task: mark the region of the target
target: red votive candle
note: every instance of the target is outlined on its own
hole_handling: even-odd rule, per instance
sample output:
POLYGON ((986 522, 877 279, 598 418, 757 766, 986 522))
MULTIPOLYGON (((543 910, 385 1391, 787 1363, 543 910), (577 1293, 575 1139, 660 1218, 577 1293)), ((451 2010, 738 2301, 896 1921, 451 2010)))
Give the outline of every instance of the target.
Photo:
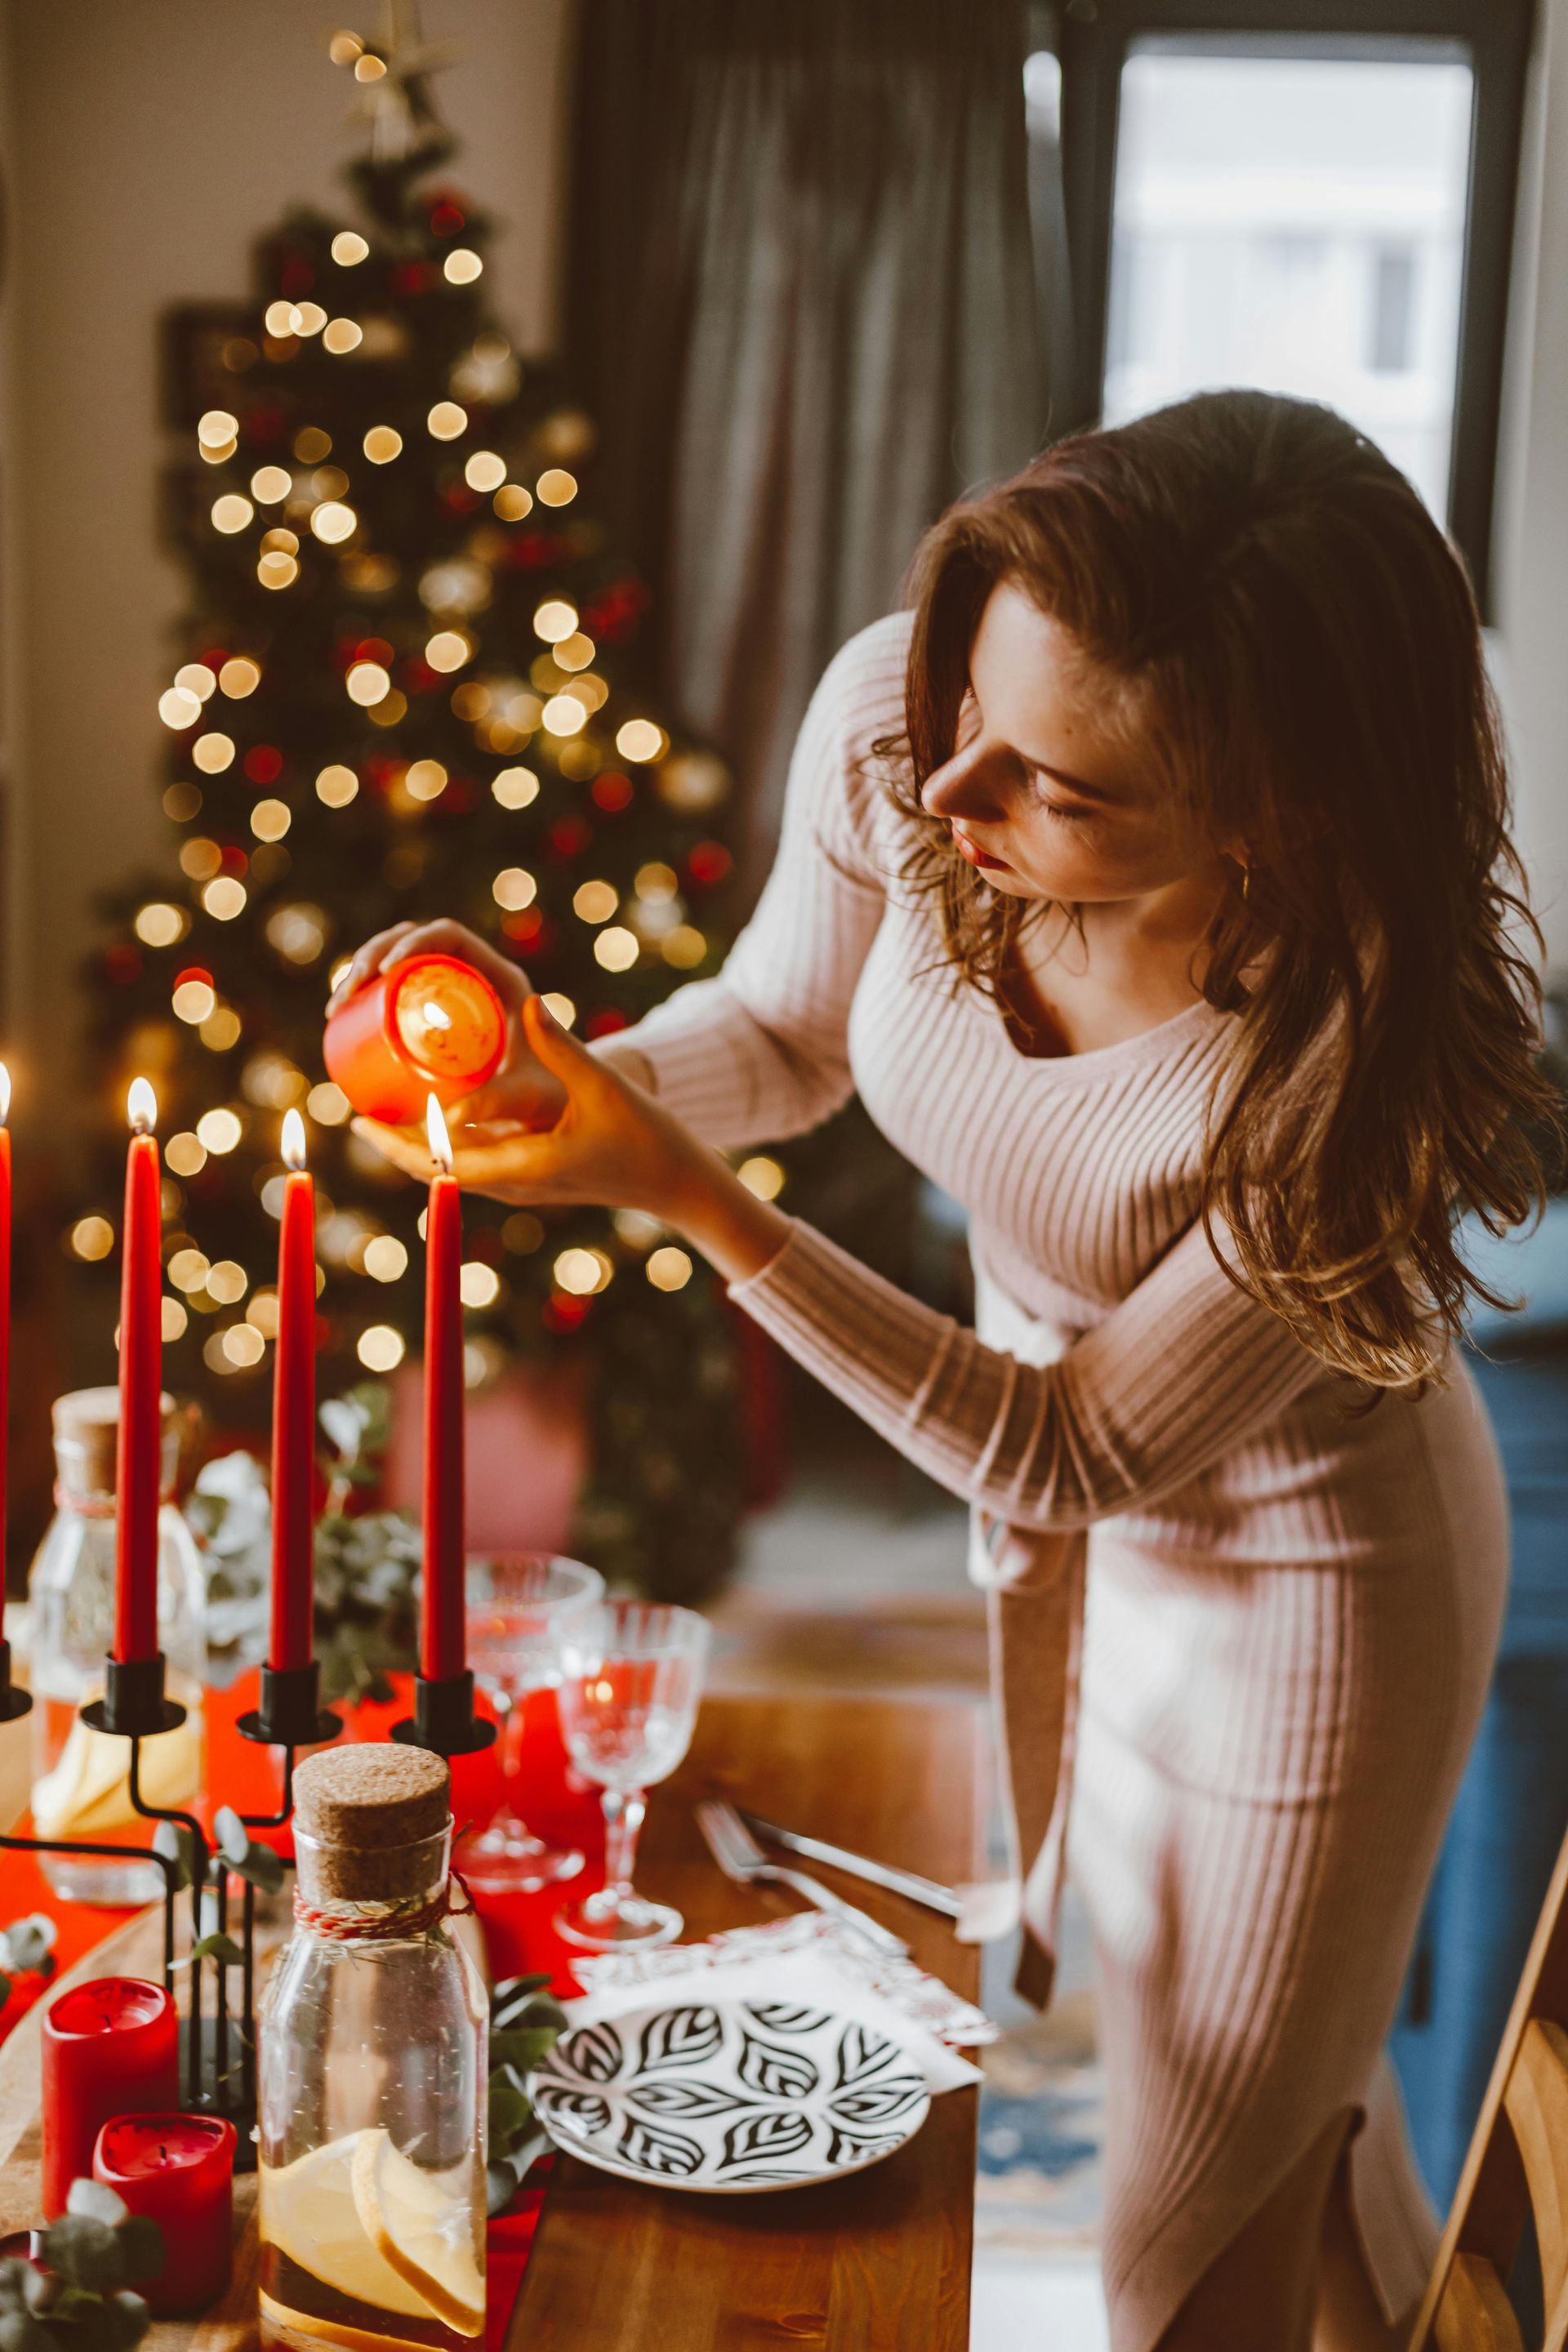
POLYGON ((233 2233, 232 2185, 236 2144, 235 2126, 224 2118, 176 2114, 117 2116, 104 2124, 98 2137, 92 2160, 92 2178, 118 2193, 131 2212, 154 2221, 163 2235, 164 2268, 137 2289, 156 2316, 200 2311, 217 2301, 227 2287, 231 2271, 233 2233))
POLYGON ((411 1125, 422 1115, 431 1092, 444 1103, 455 1102, 489 1082, 501 1064, 506 1046, 506 1016, 499 996, 484 974, 457 958, 434 955, 415 957, 382 973, 353 994, 328 1019, 322 1052, 329 1075, 360 1113, 389 1125, 411 1125))
POLYGON ((113 2116, 173 2109, 178 2101, 178 2033, 175 2006, 166 1990, 146 1980, 111 1976, 90 1981, 61 1994, 46 2011, 42 2025, 42 2129, 41 2190, 44 2219, 51 2221, 64 2214, 72 2180, 92 2177, 94 2147, 103 2125, 113 2116))

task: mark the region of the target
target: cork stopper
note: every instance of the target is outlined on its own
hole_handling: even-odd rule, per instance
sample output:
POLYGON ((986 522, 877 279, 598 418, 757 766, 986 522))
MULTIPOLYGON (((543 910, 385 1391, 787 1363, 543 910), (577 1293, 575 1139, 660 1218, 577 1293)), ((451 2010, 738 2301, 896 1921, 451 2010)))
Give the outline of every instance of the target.
POLYGON ((432 1893, 445 1873, 450 1775, 447 1760, 428 1751, 394 1743, 375 1743, 318 1751, 300 1763, 294 1779, 294 1814, 300 1875, 316 1903, 401 1903, 432 1893))
MULTIPOLYGON (((61 1486, 73 1499, 112 1499, 116 1490, 116 1451, 120 1400, 117 1387, 105 1386, 66 1392, 54 1401, 52 1413, 55 1451, 61 1486)), ((173 1492, 177 1470, 180 1442, 179 1414, 174 1398, 164 1391, 161 1398, 162 1430, 161 1486, 165 1497, 173 1492)))

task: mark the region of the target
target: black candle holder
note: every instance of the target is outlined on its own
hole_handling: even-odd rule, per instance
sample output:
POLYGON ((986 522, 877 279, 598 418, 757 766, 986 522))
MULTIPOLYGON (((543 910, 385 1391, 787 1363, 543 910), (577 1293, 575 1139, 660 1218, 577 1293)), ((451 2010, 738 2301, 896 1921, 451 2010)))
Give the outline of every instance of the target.
POLYGON ((415 1715, 394 1725, 390 1737, 402 1744, 416 1745, 447 1758, 481 1750, 492 1745, 497 1736, 497 1726, 491 1719, 477 1717, 474 1710, 474 1677, 470 1669, 440 1680, 416 1676, 415 1690, 415 1715))
MULTIPOLYGON (((81 1719, 96 1731, 130 1740, 129 1798, 136 1815, 153 1822, 172 1824, 189 1840, 190 1984, 186 2011, 180 2022, 180 2096, 186 2111, 225 2117, 237 2127, 237 2169, 250 2170, 256 2166, 255 1884, 244 1877, 239 1940, 241 1989, 238 2014, 231 2013, 226 1981, 235 1963, 217 1951, 199 1956, 196 1949, 209 1933, 228 1937, 229 1870, 209 1883, 214 1847, 201 1822, 189 1811, 148 1804, 141 1789, 141 1742, 184 1723, 186 1710, 164 1696, 164 1658, 159 1654, 150 1660, 106 1660, 105 1696, 82 1707, 81 1719)), ((282 1789, 279 1809, 271 1814, 237 1816, 247 1831, 285 1828, 291 1818, 296 1751, 331 1741, 342 1731, 341 1718, 319 1706, 319 1668, 313 1661, 304 1667, 275 1671, 262 1667, 259 1706, 240 1718, 238 1728, 246 1738, 283 1750, 282 1789)), ((177 1853, 68 1838, 42 1838, 0 1833, 0 1849, 149 1863, 163 1874, 163 1983, 175 1998, 176 1932, 184 1865, 177 1853)), ((0 1722, 29 1713, 33 1696, 12 1683, 9 1645, 0 1640, 0 1722)))

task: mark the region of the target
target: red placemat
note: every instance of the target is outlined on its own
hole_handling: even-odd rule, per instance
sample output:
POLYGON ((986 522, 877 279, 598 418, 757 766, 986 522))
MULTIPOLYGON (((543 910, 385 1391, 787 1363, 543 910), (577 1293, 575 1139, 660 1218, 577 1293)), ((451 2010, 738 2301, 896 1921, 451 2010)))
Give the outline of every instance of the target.
MULTIPOLYGON (((602 1818, 597 1791, 574 1780, 563 1747, 553 1694, 542 1690, 528 1699, 514 1800, 540 1835, 585 1852, 587 1867, 567 1885, 506 1898, 470 1889, 485 1934, 494 1978, 549 1971, 554 1990, 569 1997, 579 1990, 572 1974, 570 1950, 553 1932, 552 1916, 568 1893, 574 1898, 602 1883, 602 1818)), ((259 1815, 277 1810, 282 1790, 276 1752, 240 1737, 237 1717, 257 1705, 257 1677, 252 1674, 225 1691, 207 1691, 205 1699, 208 1792, 191 1808, 205 1820, 222 1804, 259 1815)), ((58 1973, 63 1973, 133 1916, 132 1910, 76 1904, 56 1895, 32 1853, 0 1849, 0 1926, 38 1910, 56 1921, 58 1973)), ((551 2159, 546 2158, 489 2233, 488 2352, 500 2351, 521 2284, 544 2200, 551 2159)), ((481 1827, 500 1801, 502 1784, 497 1748, 453 1759, 453 1812, 459 1830, 481 1827)), ((382 1740, 412 1709, 412 1678, 395 1676, 393 1699, 344 1709, 344 1738, 363 1742, 382 1740)), ((17 1979, 0 2015, 1 2041, 47 1988, 43 1979, 17 1979)), ((261 1832, 287 1853, 289 1832, 261 1832)), ((28 1834, 31 1822, 24 1815, 16 1832, 28 1834)))

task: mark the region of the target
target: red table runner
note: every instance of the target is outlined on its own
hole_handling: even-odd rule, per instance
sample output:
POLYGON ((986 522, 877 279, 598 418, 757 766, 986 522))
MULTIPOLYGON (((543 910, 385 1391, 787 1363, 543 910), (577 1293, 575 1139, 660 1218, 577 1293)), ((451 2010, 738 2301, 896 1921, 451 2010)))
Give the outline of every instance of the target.
MULTIPOLYGON (((563 1900, 591 1890, 602 1881, 602 1819, 597 1790, 574 1781, 563 1748, 553 1695, 544 1690, 529 1697, 515 1797, 532 1827, 545 1838, 584 1851, 588 1864, 581 1877, 534 1895, 505 1896, 470 1890, 485 1932, 494 1978, 549 1971, 554 1990, 568 1997, 579 1990, 572 1972, 571 1949, 554 1934, 552 1918, 563 1900)), ((276 1811, 281 1787, 277 1753, 240 1738, 237 1719, 258 1703, 257 1676, 250 1674, 226 1690, 205 1693, 206 1793, 191 1809, 205 1820, 222 1804, 248 1814, 276 1811)), ((0 1850, 0 1927, 40 1910, 56 1921, 58 1973, 62 1974, 134 1915, 131 1911, 76 1904, 56 1895, 32 1853, 0 1850)), ((488 2352, 500 2352, 542 2209, 549 2158, 489 2231, 488 2352)), ((459 1831, 482 1826, 499 1801, 502 1786, 498 1748, 452 1759, 453 1813, 459 1831)), ((393 1725, 412 1713, 412 1678, 395 1676, 394 1698, 342 1709, 345 1738, 369 1743, 387 1738, 393 1725)), ((16 1982, 0 2014, 0 2041, 48 1987, 38 1979, 16 1982)), ((285 1853, 289 1851, 288 1832, 266 1832, 285 1853)), ((16 1830, 26 1834, 31 1825, 25 1816, 16 1830)))

